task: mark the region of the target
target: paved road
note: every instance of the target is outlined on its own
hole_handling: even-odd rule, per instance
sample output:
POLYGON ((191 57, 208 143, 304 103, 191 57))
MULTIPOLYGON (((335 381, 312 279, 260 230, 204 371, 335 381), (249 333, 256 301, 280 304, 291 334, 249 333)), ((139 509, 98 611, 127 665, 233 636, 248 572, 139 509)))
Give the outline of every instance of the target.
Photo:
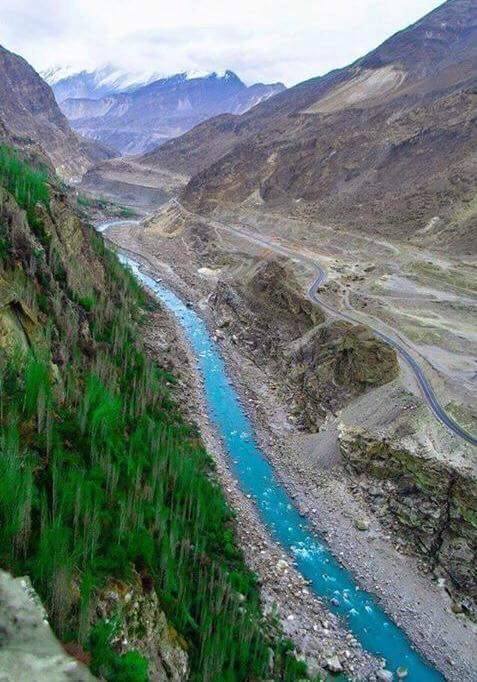
MULTIPOLYGON (((176 204, 179 209, 192 217, 203 221, 211 226, 237 235, 265 248, 270 249, 295 261, 310 265, 315 269, 316 275, 308 290, 309 298, 335 315, 354 324, 363 324, 360 320, 340 310, 335 308, 325 301, 318 294, 318 290, 325 282, 327 278, 326 271, 313 259, 291 248, 266 239, 251 232, 244 228, 232 227, 214 220, 207 220, 188 211, 175 199, 172 199, 172 203, 176 204)), ((417 381, 424 399, 437 419, 456 435, 477 447, 477 438, 462 427, 448 414, 440 403, 422 368, 405 347, 394 338, 380 331, 369 324, 375 335, 392 346, 411 369, 417 381)))

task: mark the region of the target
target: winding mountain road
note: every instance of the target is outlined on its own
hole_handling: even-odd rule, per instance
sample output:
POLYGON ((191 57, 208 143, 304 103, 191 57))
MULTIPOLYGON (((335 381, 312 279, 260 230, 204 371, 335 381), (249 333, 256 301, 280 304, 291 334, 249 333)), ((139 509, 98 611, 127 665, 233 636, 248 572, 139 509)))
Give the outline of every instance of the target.
MULTIPOLYGON (((326 281, 327 277, 326 271, 316 260, 292 248, 257 235, 244 228, 233 227, 212 219, 206 219, 185 209, 177 199, 172 199, 171 203, 175 204, 182 213, 202 222, 216 229, 223 230, 245 239, 257 245, 274 251, 291 259, 295 262, 314 267, 316 275, 308 290, 308 298, 335 315, 354 324, 362 324, 361 320, 334 307, 317 294, 320 288, 326 281)), ((446 411, 439 401, 433 389, 422 368, 403 344, 388 334, 382 332, 369 324, 375 335, 393 347, 400 356, 409 367, 415 376, 423 397, 436 419, 456 435, 472 445, 477 446, 477 438, 457 423, 446 411)))

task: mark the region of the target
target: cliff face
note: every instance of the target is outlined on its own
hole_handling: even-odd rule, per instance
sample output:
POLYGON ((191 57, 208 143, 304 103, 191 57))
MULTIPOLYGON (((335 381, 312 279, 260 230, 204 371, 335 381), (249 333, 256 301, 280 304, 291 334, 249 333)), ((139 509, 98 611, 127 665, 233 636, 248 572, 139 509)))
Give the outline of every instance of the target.
POLYGON ((477 479, 470 446, 453 442, 442 427, 432 424, 425 407, 421 405, 411 395, 396 395, 387 398, 400 408, 400 418, 386 426, 380 419, 378 407, 374 425, 363 427, 357 424, 357 419, 349 419, 343 414, 340 430, 340 447, 346 467, 361 483, 372 509, 384 522, 389 524, 410 549, 425 559, 430 568, 447 579, 447 587, 454 596, 456 610, 463 609, 475 617, 476 613, 477 583, 476 567, 477 553, 477 479), (452 462, 448 455, 452 451, 452 462))
POLYGON ((395 351, 378 339, 365 327, 344 322, 327 320, 322 310, 304 296, 289 267, 272 260, 259 262, 253 269, 251 274, 237 283, 220 282, 211 298, 219 328, 226 327, 255 362, 268 367, 273 377, 280 376, 294 406, 293 410, 302 425, 312 429, 317 427, 329 411, 333 412, 353 398, 371 388, 388 382, 397 376, 399 369, 395 351))
POLYGON ((32 587, 29 578, 25 577, 14 578, 4 571, 0 571, 0 626, 2 637, 0 652, 0 668, 3 682, 15 682, 21 679, 30 679, 39 682, 91 682, 95 679, 89 672, 86 666, 68 656, 65 652, 48 625, 47 615, 42 606, 39 598, 32 587))
POLYGON ((71 129, 66 118, 61 112, 50 88, 24 59, 0 46, 0 139, 27 149, 32 147, 42 151, 57 173, 66 180, 79 179, 92 163, 108 157, 110 153, 81 139, 71 129))

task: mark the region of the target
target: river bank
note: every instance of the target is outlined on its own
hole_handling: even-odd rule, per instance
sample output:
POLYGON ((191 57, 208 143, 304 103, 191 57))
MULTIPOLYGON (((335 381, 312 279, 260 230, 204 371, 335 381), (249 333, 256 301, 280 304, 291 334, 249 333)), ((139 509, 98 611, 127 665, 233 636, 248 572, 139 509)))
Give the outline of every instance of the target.
MULTIPOLYGON (((366 534, 356 529, 356 519, 366 513, 366 508, 360 504, 359 491, 350 490, 339 464, 333 443, 333 423, 317 443, 314 436, 306 437, 295 429, 288 417, 286 407, 279 404, 274 390, 264 374, 243 355, 231 339, 224 338, 221 342, 222 351, 243 403, 252 419, 260 446, 278 471, 281 480, 293 496, 297 505, 327 539, 332 550, 355 575, 362 586, 378 595, 380 601, 398 623, 450 680, 473 680, 476 660, 472 659, 473 637, 472 626, 450 612, 449 602, 443 589, 432 583, 417 570, 416 560, 397 551, 381 528, 372 523, 366 534), (309 464, 306 460, 306 449, 322 450, 321 471, 315 467, 311 475, 309 464)), ((209 322, 209 328, 213 329, 213 321, 201 294, 200 288, 190 286, 164 263, 148 256, 153 270, 187 300, 195 302, 209 322)), ((126 233, 119 240, 124 247, 139 247, 126 233)))

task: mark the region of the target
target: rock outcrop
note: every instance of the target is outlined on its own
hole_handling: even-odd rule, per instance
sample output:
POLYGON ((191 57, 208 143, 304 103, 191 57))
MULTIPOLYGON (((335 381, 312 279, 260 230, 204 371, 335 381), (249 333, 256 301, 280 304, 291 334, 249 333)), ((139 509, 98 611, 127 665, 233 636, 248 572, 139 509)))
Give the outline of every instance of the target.
POLYGON ((0 681, 5 682, 16 682, 29 679, 33 682, 88 682, 95 679, 84 665, 68 656, 50 629, 46 613, 37 594, 32 587, 28 577, 13 578, 10 574, 0 570, 0 681))
POLYGON ((120 625, 111 643, 114 649, 121 654, 133 649, 139 652, 148 660, 148 671, 150 679, 156 682, 182 682, 188 679, 189 665, 186 642, 167 621, 151 581, 134 574, 132 580, 127 583, 111 580, 98 598, 97 615, 104 619, 110 619, 120 614, 120 625))
POLYGON ((302 292, 290 267, 275 260, 258 262, 240 283, 219 281, 211 300, 221 335, 224 328, 258 364, 275 376, 279 376, 299 421, 306 428, 316 429, 329 411, 334 412, 351 398, 364 392, 369 388, 388 382, 397 376, 399 369, 395 351, 372 334, 371 330, 361 325, 353 325, 347 322, 326 319, 320 307, 309 300, 302 292))
POLYGON ((470 447, 449 434, 427 414, 427 407, 411 395, 397 389, 386 400, 392 401, 400 415, 395 419, 385 422, 381 419, 383 408, 376 406, 374 421, 364 427, 358 423, 358 418, 343 413, 339 439, 341 452, 346 466, 355 478, 357 475, 371 507, 384 522, 389 524, 412 551, 425 558, 431 568, 438 574, 446 578, 448 588, 454 596, 457 610, 463 609, 475 616, 477 592, 477 481, 475 459, 470 447), (452 462, 449 456, 452 451, 452 462))

